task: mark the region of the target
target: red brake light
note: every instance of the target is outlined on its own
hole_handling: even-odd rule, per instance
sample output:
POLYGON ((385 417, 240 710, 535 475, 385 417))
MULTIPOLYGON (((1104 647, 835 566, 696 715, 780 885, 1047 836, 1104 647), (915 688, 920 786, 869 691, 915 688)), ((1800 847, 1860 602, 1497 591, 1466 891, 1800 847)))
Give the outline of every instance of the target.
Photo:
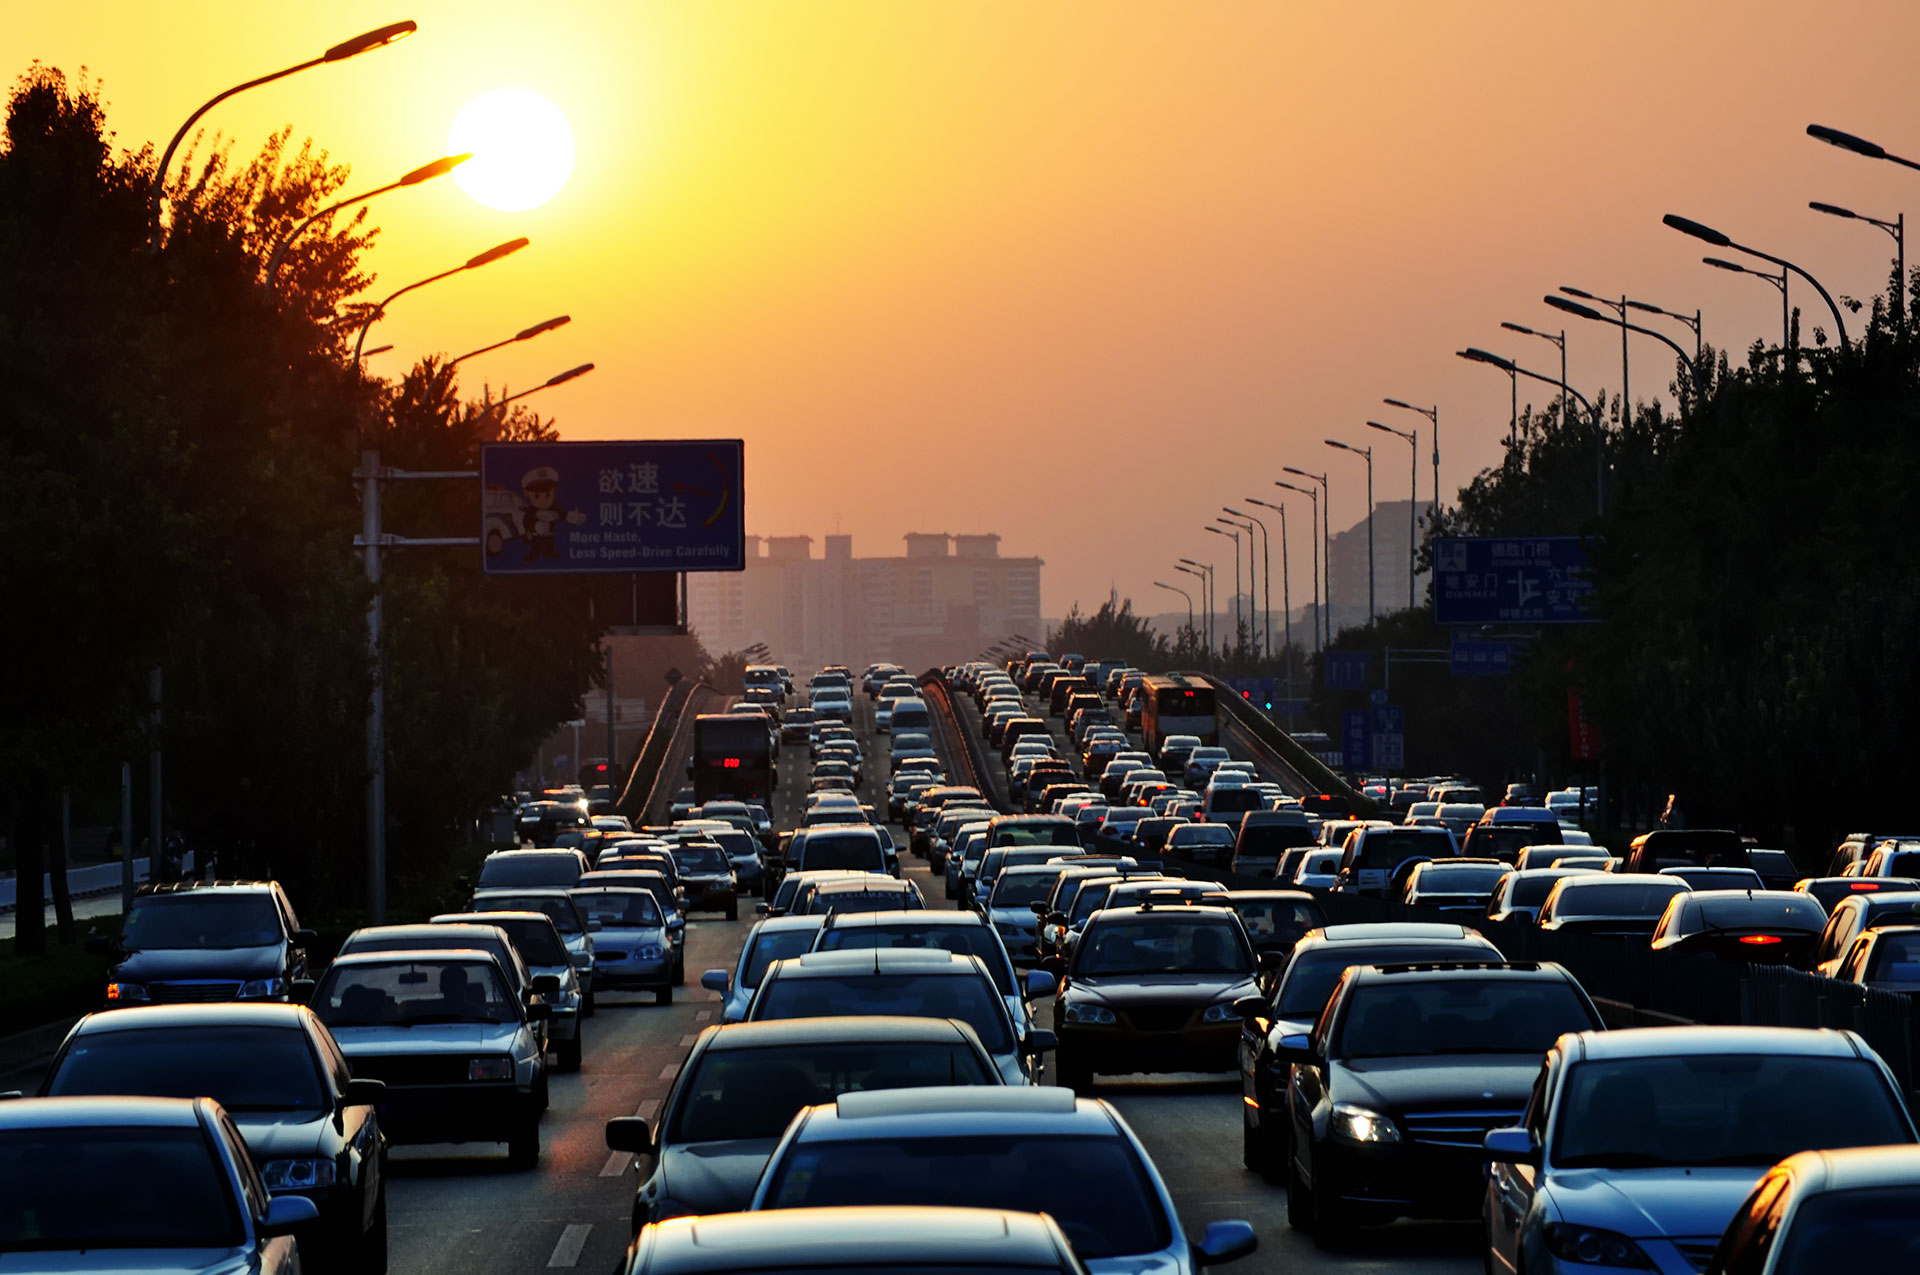
POLYGON ((722 760, 722 767, 728 769, 736 769, 740 767, 741 763, 741 759, 737 757, 729 757, 722 760))
POLYGON ((1742 936, 1739 942, 1752 945, 1768 945, 1777 944, 1783 941, 1779 936, 1757 934, 1742 936))
POLYGON ((1850 890, 1858 892, 1871 892, 1878 891, 1879 887, 1877 883, 1871 882, 1855 882, 1849 885, 1850 890))

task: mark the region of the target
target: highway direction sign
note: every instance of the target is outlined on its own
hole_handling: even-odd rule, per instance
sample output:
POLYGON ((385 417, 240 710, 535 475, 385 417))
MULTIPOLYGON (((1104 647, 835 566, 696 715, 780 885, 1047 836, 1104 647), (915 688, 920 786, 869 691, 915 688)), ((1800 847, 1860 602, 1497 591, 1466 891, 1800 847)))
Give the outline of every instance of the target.
POLYGON ((1433 605, 1435 622, 1444 625, 1485 625, 1502 624, 1552 625, 1594 622, 1585 607, 1593 587, 1587 577, 1586 549, 1582 538, 1570 536, 1504 538, 1438 538, 1434 543, 1433 605))

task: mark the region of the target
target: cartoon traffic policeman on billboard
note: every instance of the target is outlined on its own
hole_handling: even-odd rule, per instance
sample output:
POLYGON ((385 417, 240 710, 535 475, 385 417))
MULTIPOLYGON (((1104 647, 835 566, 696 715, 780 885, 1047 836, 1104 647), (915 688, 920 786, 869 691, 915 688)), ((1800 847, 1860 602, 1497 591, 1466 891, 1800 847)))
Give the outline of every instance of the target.
POLYGON ((523 540, 527 546, 524 561, 530 564, 544 559, 561 560, 556 536, 562 522, 575 526, 584 525, 588 518, 584 511, 563 507, 558 499, 559 473, 553 466, 538 466, 523 474, 519 495, 501 486, 488 486, 484 496, 484 536, 487 555, 496 557, 505 551, 508 540, 523 540))

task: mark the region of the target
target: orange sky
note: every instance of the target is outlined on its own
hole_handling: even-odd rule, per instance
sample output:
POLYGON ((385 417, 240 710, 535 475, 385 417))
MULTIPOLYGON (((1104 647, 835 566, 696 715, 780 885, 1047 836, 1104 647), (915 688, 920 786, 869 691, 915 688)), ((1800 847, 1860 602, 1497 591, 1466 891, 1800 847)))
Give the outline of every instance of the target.
MULTIPOLYGON (((1104 596, 1110 581, 1152 610, 1173 557, 1224 559, 1225 543, 1198 530, 1221 503, 1268 492, 1282 464, 1334 465, 1336 529, 1363 514, 1360 464, 1320 445, 1329 434, 1363 444, 1383 394, 1440 404, 1446 490, 1497 458, 1509 414, 1506 377, 1452 357, 1473 343, 1558 371, 1554 350, 1497 325, 1562 326, 1538 298, 1561 282, 1705 312, 1708 340, 1737 349, 1778 332, 1777 297, 1764 284, 1700 266, 1703 246, 1659 225, 1674 210, 1799 261, 1837 293, 1864 294, 1884 283, 1891 244, 1880 232, 1808 212, 1810 198, 1890 217, 1920 190, 1920 174, 1846 155, 1803 136, 1818 120, 1920 155, 1910 78, 1920 16, 1914 1, 1784 2, 1368 3, 965 0, 522 0, 345 0, 328 6, 97 0, 94 4, 9 6, 0 67, 15 73, 34 59, 99 78, 122 143, 161 142, 206 96, 384 22, 411 16, 421 32, 398 45, 234 98, 206 119, 249 151, 282 122, 352 165, 358 190, 441 154, 454 113, 482 91, 514 84, 549 96, 572 120, 580 157, 562 195, 532 213, 491 212, 444 181, 374 203, 383 292, 519 233, 534 243, 512 260, 407 298, 376 331, 398 348, 374 367, 482 345, 553 313, 571 312, 571 328, 464 367, 517 389, 590 358, 596 374, 537 400, 569 437, 742 436, 748 441, 748 530, 767 534, 853 532, 857 553, 894 553, 907 530, 999 531, 1004 552, 1045 557, 1045 611, 1104 596)), ((1575 385, 1618 388, 1618 333, 1569 318, 1575 385)), ((1636 394, 1671 379, 1662 345, 1635 337, 1636 394)), ((1404 497, 1404 445, 1378 434, 1381 499, 1404 497)))

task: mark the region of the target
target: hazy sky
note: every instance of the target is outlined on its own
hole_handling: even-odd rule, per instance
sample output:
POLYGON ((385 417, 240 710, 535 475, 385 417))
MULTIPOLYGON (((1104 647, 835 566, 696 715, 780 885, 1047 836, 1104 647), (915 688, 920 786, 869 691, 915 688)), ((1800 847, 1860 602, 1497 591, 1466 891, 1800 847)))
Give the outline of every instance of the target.
MULTIPOLYGON (((1920 35, 1916 0, 1521 3, 1155 3, 1010 0, 344 0, 328 5, 128 0, 59 5, 8 0, 0 63, 11 75, 36 59, 101 81, 121 144, 160 143, 212 93, 402 16, 422 29, 398 45, 242 95, 206 118, 247 153, 283 122, 354 168, 351 190, 379 184, 443 152, 453 115, 482 91, 516 85, 550 97, 573 122, 579 161, 563 193, 531 213, 491 212, 446 180, 375 202, 381 293, 519 233, 533 246, 511 260, 406 298, 376 331, 397 349, 373 366, 391 375, 422 353, 471 349, 560 311, 572 327, 464 367, 516 390, 589 358, 597 373, 536 400, 571 438, 744 436, 749 530, 765 534, 853 532, 857 554, 895 553, 905 531, 999 531, 1004 553, 1043 556, 1046 612, 1120 588, 1150 609, 1175 556, 1230 561, 1225 542, 1199 531, 1220 503, 1269 492, 1282 464, 1333 468, 1336 530, 1364 514, 1361 462, 1321 446, 1327 435, 1368 443, 1367 418, 1426 425, 1378 404, 1384 394, 1441 405, 1443 484, 1450 493, 1496 456, 1508 419, 1507 378, 1452 353, 1479 344, 1557 373, 1556 351, 1497 325, 1562 326, 1539 297, 1563 283, 1705 313, 1708 340, 1737 350, 1778 332, 1778 297, 1766 284, 1702 267, 1703 246, 1659 225, 1674 210, 1802 263, 1837 293, 1865 295, 1885 282, 1892 243, 1875 229, 1809 212, 1813 198, 1890 218, 1920 191, 1920 174, 1844 154, 1803 135, 1817 120, 1920 155, 1911 73, 1920 35)), ((1618 331, 1568 318, 1575 385, 1618 389, 1618 331)), ((1406 445, 1376 433, 1382 499, 1405 496, 1406 445)), ((1636 395, 1672 379, 1664 345, 1634 338, 1636 395)))

